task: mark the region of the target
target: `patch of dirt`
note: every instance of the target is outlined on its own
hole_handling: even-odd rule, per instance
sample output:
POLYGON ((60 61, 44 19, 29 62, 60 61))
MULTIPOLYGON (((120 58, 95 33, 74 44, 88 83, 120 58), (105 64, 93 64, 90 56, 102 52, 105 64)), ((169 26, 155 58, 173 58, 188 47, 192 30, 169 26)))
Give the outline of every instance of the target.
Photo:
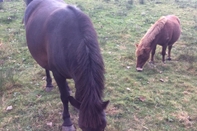
POLYGON ((193 123, 196 121, 197 117, 190 117, 188 113, 183 111, 181 112, 176 112, 178 113, 173 115, 178 119, 179 122, 183 124, 186 128, 188 128, 192 127, 193 123))

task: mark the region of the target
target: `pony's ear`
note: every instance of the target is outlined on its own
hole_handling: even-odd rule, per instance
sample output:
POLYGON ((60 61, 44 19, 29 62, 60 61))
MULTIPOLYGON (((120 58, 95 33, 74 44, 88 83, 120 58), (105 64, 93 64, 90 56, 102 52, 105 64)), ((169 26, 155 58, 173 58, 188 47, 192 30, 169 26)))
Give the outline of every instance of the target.
POLYGON ((109 103, 109 99, 108 101, 103 102, 102 107, 103 105, 103 109, 106 109, 109 103))
POLYGON ((139 46, 138 42, 136 45, 135 43, 135 47, 138 48, 138 44, 139 46))
POLYGON ((78 109, 80 109, 80 107, 81 103, 76 100, 73 96, 69 96, 68 98, 70 103, 71 103, 71 105, 78 109))

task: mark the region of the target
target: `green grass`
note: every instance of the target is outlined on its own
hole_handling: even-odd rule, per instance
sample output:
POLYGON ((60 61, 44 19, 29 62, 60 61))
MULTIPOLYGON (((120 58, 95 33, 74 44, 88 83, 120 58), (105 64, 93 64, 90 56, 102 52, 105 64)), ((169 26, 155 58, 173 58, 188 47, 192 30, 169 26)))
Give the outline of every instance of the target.
MULTIPOLYGON (((189 2, 185 0, 167 0, 146 0, 141 5, 139 0, 86 0, 68 0, 67 3, 71 4, 75 4, 82 9, 85 13, 89 15, 98 34, 98 39, 100 43, 106 69, 105 100, 111 100, 106 112, 108 124, 105 131, 193 131, 197 130, 197 71, 197 9, 197 0, 192 0, 189 2), (163 15, 169 14, 175 14, 180 18, 182 30, 181 37, 174 45, 172 51, 172 61, 162 64, 160 52, 162 48, 158 46, 155 58, 155 65, 146 64, 143 72, 136 72, 135 67, 136 62, 135 53, 135 46, 153 23, 163 15)), ((23 14, 26 6, 22 0, 17 1, 5 2, 0 6, 0 131, 56 131, 60 130, 62 122, 62 104, 59 97, 59 92, 57 87, 49 93, 44 91, 45 81, 45 72, 32 58, 26 46, 24 25, 22 23, 23 14), (5 108, 12 105, 13 109, 8 111, 5 108), (52 121, 52 126, 49 125, 52 121)), ((77 122, 78 116, 77 111, 71 106, 70 111, 73 123, 79 131, 77 122)), ((74 91, 74 83, 70 79, 69 84, 74 91)))

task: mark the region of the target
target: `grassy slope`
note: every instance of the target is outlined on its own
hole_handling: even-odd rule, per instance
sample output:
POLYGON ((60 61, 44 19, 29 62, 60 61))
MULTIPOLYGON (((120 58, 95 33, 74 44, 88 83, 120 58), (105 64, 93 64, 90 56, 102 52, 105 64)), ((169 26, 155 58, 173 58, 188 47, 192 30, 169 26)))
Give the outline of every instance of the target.
MULTIPOLYGON (((117 0, 108 2, 101 0, 88 0, 85 2, 82 0, 68 0, 67 3, 76 4, 91 17, 98 34, 106 67, 106 82, 105 99, 112 101, 106 111, 107 115, 108 125, 106 131, 136 131, 149 130, 153 131, 164 130, 174 131, 189 130, 197 130, 197 110, 196 102, 197 98, 196 94, 197 80, 197 55, 196 51, 197 21, 197 11, 194 7, 197 1, 174 3, 173 0, 164 1, 160 0, 161 4, 156 4, 152 1, 146 1, 146 4, 140 5, 136 0, 133 5, 128 4, 127 1, 117 0), (180 18, 182 26, 182 34, 180 40, 173 46, 172 53, 173 60, 164 64, 161 63, 161 57, 159 53, 162 49, 158 46, 154 67, 147 64, 143 72, 139 73, 135 71, 135 45, 141 38, 150 26, 161 16, 169 14, 175 14, 180 18)), ((23 25, 21 23, 25 6, 22 0, 18 2, 5 2, 3 8, 0 12, 0 38, 1 42, 0 51, 0 130, 4 131, 8 130, 35 131, 55 131, 59 130, 62 122, 61 116, 62 106, 59 96, 58 88, 47 94, 44 90, 45 83, 44 78, 44 70, 37 65, 31 57, 25 44, 25 34, 23 25), (6 108, 11 105, 14 106, 12 110, 6 112, 6 108), (52 121, 52 126, 49 125, 52 121)), ((71 106, 71 113, 73 121, 77 128, 77 113, 71 106)), ((71 88, 75 88, 73 82, 69 81, 71 88)))

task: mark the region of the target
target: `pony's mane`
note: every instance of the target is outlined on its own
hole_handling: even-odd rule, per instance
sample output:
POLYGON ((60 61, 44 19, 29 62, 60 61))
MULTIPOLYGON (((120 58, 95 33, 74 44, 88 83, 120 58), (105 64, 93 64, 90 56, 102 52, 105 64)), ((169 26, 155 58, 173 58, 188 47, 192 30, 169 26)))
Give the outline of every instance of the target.
POLYGON ((104 85, 104 63, 102 57, 100 53, 100 50, 97 39, 97 35, 91 22, 89 18, 79 10, 72 6, 68 6, 68 8, 72 10, 75 14, 77 19, 81 34, 83 35, 83 38, 77 50, 77 64, 78 66, 74 73, 76 74, 75 79, 76 91, 75 96, 78 101, 81 102, 80 111, 80 119, 82 120, 80 124, 84 126, 89 127, 95 128, 102 124, 102 119, 100 115, 103 109, 102 106, 102 100, 104 85))
POLYGON ((159 20, 155 22, 155 24, 151 26, 147 32, 143 37, 141 40, 139 45, 142 46, 146 47, 150 47, 150 46, 149 44, 154 40, 156 36, 163 28, 167 20, 165 16, 162 16, 159 20))

